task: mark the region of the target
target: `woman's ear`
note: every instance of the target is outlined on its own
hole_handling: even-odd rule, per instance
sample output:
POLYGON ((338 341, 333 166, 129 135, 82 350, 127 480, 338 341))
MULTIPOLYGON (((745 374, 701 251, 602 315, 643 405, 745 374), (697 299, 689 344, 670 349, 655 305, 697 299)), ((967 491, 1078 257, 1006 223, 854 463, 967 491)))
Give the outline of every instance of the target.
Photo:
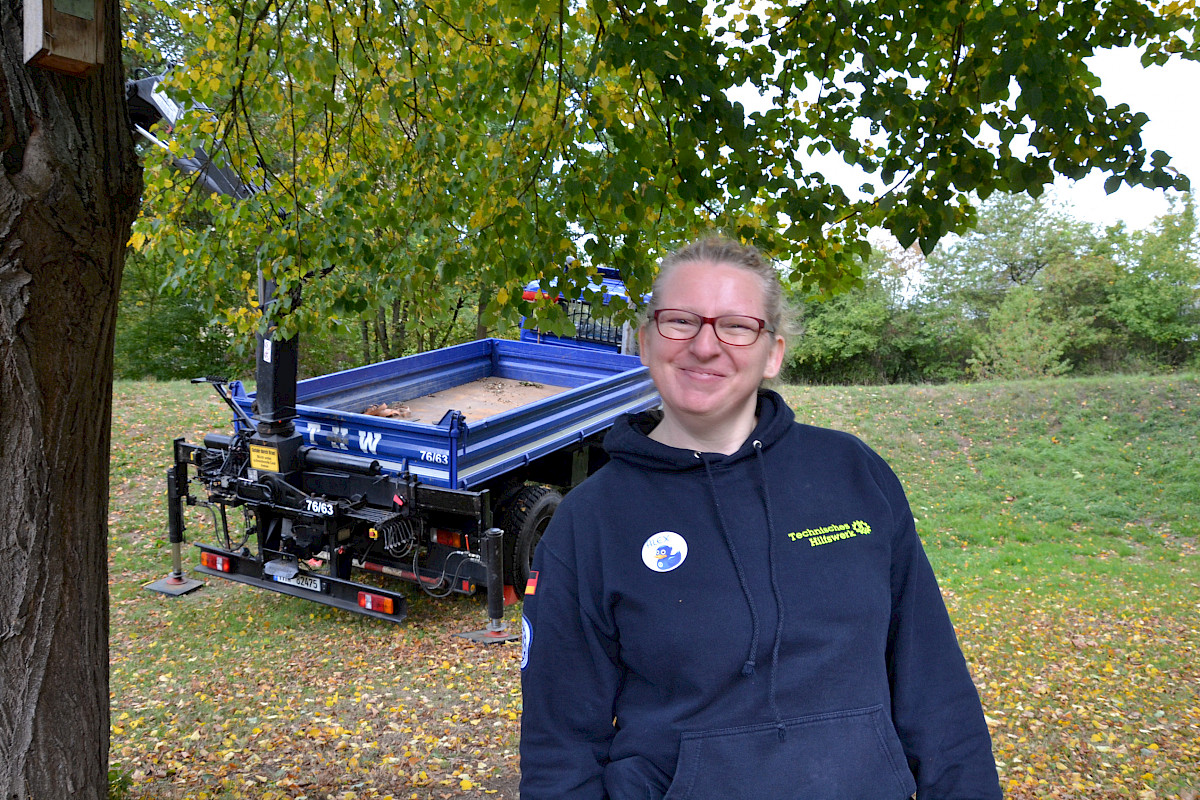
POLYGON ((779 374, 786 349, 785 338, 777 333, 772 335, 771 344, 771 350, 764 371, 763 378, 768 380, 774 378, 779 374))

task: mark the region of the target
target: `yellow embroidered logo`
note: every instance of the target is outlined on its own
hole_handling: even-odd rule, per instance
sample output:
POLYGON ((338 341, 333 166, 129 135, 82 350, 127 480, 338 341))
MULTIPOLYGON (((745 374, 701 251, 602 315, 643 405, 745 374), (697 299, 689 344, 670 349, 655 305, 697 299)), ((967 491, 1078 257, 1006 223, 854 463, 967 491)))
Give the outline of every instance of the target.
POLYGON ((791 541, 802 541, 807 540, 811 546, 815 547, 833 542, 870 534, 872 530, 869 524, 861 520, 856 520, 852 522, 835 524, 787 534, 791 541))

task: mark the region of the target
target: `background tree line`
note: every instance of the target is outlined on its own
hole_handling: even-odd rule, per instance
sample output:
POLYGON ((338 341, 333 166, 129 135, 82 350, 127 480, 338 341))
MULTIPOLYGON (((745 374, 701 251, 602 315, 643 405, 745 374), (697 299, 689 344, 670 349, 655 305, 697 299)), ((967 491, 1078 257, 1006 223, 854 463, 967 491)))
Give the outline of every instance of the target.
MULTIPOLYGON (((977 227, 923 257, 917 248, 877 244, 866 262, 860 287, 835 294, 792 294, 803 335, 795 337, 785 368, 786 380, 826 384, 921 382, 1166 370, 1200 364, 1200 246, 1193 195, 1177 195, 1168 211, 1145 231, 1130 231, 1121 224, 1102 231, 1045 202, 1022 195, 995 194, 981 205, 977 227)), ((220 286, 194 287, 173 283, 162 260, 134 251, 127 262, 117 334, 117 371, 123 377, 181 378, 213 373, 244 374, 252 368, 249 339, 214 321, 208 308, 235 301, 220 286), (206 304, 194 295, 201 290, 214 292, 206 304)), ((406 298, 401 286, 385 301, 345 324, 307 333, 303 342, 305 371, 312 375, 466 341, 489 332, 480 322, 477 287, 436 285, 406 298)))
POLYGON ((937 382, 992 378, 1028 378, 1072 374, 1170 370, 1200 364, 1200 251, 1194 195, 1177 195, 1168 211, 1145 231, 1130 231, 1121 224, 1101 231, 1040 200, 1023 195, 996 194, 981 205, 976 228, 939 246, 926 258, 913 249, 876 245, 866 266, 861 287, 840 294, 795 297, 804 330, 789 353, 785 375, 791 381, 831 384, 937 382))
POLYGON ((688 2, 541 4, 525 0, 451 0, 357 4, 295 0, 124 0, 125 60, 131 70, 170 73, 161 88, 183 106, 208 110, 186 114, 170 132, 171 154, 147 147, 142 214, 133 229, 117 369, 124 376, 194 374, 211 361, 218 372, 242 369, 249 359, 235 355, 256 332, 302 333, 302 370, 309 374, 513 328, 523 314, 552 332, 570 332, 570 323, 554 303, 521 297, 527 281, 554 277, 569 294, 587 286, 595 266, 619 267, 635 298, 648 289, 656 258, 704 230, 719 230, 752 242, 786 262, 796 298, 833 297, 857 284, 871 251, 867 232, 887 229, 901 244, 930 252, 942 236, 971 227, 976 198, 1004 192, 1037 195, 1058 175, 1078 177, 1097 167, 1110 175, 1110 183, 1187 190, 1189 182, 1170 167, 1168 154, 1142 146, 1143 113, 1104 101, 1082 54, 1133 40, 1144 47, 1143 64, 1197 57, 1181 34, 1195 23, 1190 9, 1151 12, 1124 0, 1103 16, 1080 7, 1038 14, 1026 4, 941 4, 915 13, 908 4, 688 2), (205 194, 170 164, 200 145, 258 190, 239 201, 205 194), (255 290, 259 274, 279 285, 278 300, 264 316, 255 290), (858 168, 852 179, 824 174, 824 155, 858 168), (163 286, 176 300, 145 294, 163 286), (749 109, 734 97, 755 97, 749 109))

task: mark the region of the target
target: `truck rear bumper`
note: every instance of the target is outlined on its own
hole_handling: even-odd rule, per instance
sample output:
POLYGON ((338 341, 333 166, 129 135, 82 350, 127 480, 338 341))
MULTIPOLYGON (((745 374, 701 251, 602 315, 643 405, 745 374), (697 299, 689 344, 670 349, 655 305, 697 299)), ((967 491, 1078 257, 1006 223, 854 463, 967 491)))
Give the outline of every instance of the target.
POLYGON ((407 617, 407 598, 402 594, 377 587, 302 570, 291 576, 265 574, 263 562, 252 556, 244 555, 208 545, 198 544, 202 559, 206 553, 216 566, 196 565, 195 572, 230 580, 392 622, 401 622, 407 617), (387 604, 391 600, 391 614, 376 609, 387 604))

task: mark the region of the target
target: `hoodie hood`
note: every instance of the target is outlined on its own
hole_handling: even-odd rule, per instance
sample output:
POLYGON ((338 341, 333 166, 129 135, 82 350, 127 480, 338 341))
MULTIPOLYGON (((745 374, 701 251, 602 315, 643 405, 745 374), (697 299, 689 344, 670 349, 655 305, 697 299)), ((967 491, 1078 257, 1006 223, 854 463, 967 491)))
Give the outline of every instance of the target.
MULTIPOLYGON (((605 437, 604 446, 610 457, 644 470, 671 472, 705 469, 705 465, 694 451, 672 447, 650 439, 648 435, 662 419, 662 410, 656 409, 620 418, 605 437)), ((728 455, 713 453, 705 453, 703 461, 715 468, 735 464, 755 457, 754 441, 760 442, 763 451, 768 451, 784 437, 794 423, 794 413, 777 393, 767 390, 759 390, 756 411, 757 422, 751 434, 735 453, 728 455)))

